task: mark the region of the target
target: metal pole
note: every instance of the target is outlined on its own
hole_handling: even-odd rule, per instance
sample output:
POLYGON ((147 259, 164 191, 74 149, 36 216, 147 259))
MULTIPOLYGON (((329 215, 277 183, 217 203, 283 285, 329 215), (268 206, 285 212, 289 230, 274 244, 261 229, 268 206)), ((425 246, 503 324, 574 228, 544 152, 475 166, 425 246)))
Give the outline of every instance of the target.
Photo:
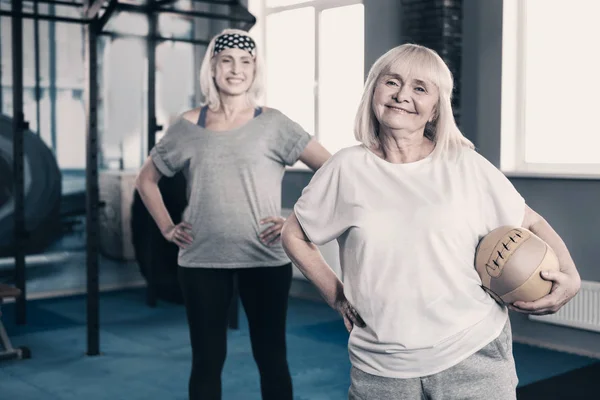
MULTIPOLYGON (((2 42, 0 39, 0 115, 2 114, 3 106, 3 97, 2 78, 3 73, 2 68, 2 42)), ((2 19, 0 16, 0 33, 1 31, 2 19)))
POLYGON ((98 103, 97 27, 95 23, 89 23, 86 30, 86 40, 88 75, 87 79, 88 85, 87 111, 86 176, 86 242, 87 288, 87 356, 99 355, 99 270, 98 266, 99 238, 98 232, 99 228, 98 214, 99 204, 98 159, 97 160, 98 146, 97 107, 98 103))
POLYGON ((14 217, 15 280, 17 288, 21 290, 21 295, 16 300, 16 324, 26 324, 26 278, 24 246, 26 238, 24 193, 24 131, 27 127, 23 112, 23 43, 22 20, 21 16, 22 10, 22 0, 12 0, 12 45, 13 101, 13 163, 15 204, 14 217))
MULTIPOLYGON (((147 41, 147 58, 148 62, 147 67, 147 126, 147 147, 148 153, 155 146, 156 132, 159 129, 156 119, 156 109, 155 104, 156 90, 156 48, 157 42, 156 38, 158 29, 158 19, 157 14, 152 11, 153 0, 149 0, 148 5, 148 15, 149 29, 147 41)), ((147 276, 147 284, 146 301, 148 306, 155 307, 157 303, 156 280, 155 266, 156 262, 154 257, 151 256, 154 242, 153 235, 149 235, 147 254, 149 265, 147 276)), ((149 215, 151 225, 155 223, 149 215)))
MULTIPOLYGON (((79 24, 87 24, 89 21, 80 18, 64 17, 53 15, 40 14, 30 13, 21 13, 20 15, 22 19, 34 19, 54 21, 59 22, 79 24)), ((14 12, 8 11, 0 10, 0 16, 12 16, 14 12)))
MULTIPOLYGON (((34 21, 34 46, 35 68, 35 88, 36 110, 36 126, 37 134, 39 135, 41 131, 40 113, 40 102, 41 98, 40 81, 40 49, 39 40, 40 42, 39 33, 39 19, 36 18, 34 21)), ((34 0, 34 14, 36 15, 39 13, 38 0, 34 0)))
MULTIPOLYGON (((50 137, 52 151, 56 154, 57 152, 57 86, 56 88, 57 80, 57 65, 56 26, 56 22, 51 21, 48 23, 49 29, 48 35, 49 39, 48 41, 49 51, 49 80, 48 95, 49 99, 50 137)), ((50 4, 48 12, 51 16, 55 15, 55 6, 50 4)))

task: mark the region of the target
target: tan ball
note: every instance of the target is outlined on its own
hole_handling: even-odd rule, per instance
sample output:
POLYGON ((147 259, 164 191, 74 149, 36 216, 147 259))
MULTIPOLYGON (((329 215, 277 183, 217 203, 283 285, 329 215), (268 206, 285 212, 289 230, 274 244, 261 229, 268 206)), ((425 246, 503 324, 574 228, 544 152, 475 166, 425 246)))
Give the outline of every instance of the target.
POLYGON ((501 304, 509 304, 519 301, 535 301, 548 294, 552 286, 552 282, 545 280, 540 276, 540 272, 546 270, 559 270, 559 264, 557 256, 547 243, 530 231, 524 228, 511 226, 502 226, 492 231, 481 240, 476 250, 475 267, 481 279, 483 288, 487 291, 501 304))

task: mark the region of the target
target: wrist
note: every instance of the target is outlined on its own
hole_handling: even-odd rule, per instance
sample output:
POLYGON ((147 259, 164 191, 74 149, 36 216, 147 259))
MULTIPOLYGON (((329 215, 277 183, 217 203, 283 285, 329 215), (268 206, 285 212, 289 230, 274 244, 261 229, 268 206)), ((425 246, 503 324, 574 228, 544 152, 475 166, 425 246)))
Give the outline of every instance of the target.
POLYGON ((168 232, 170 232, 173 228, 176 225, 172 223, 161 229, 161 234, 164 236, 166 236, 168 232))

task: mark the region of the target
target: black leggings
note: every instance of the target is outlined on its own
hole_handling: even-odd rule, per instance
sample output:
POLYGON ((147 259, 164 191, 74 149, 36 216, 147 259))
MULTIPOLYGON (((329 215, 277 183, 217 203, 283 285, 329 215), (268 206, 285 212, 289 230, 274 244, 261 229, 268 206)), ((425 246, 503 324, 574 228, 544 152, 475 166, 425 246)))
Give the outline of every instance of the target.
POLYGON ((252 350, 260 375, 262 400, 292 400, 292 385, 286 356, 286 321, 288 298, 292 275, 292 264, 277 267, 264 267, 241 269, 216 269, 179 267, 179 280, 183 292, 189 326, 192 351, 192 368, 189 384, 189 400, 220 400, 222 392, 221 375, 226 358, 228 313, 232 298, 234 273, 238 276, 240 298, 248 318, 252 350))

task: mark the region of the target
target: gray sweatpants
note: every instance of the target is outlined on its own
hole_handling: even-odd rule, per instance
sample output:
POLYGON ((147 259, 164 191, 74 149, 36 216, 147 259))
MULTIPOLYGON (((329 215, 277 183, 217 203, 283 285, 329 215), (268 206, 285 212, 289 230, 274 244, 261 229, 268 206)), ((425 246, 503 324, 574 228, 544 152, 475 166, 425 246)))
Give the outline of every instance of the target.
POLYGON ((349 400, 477 400, 515 400, 518 380, 512 350, 512 335, 509 320, 500 335, 490 343, 474 354, 458 364, 439 373, 419 378, 403 379, 389 378, 371 375, 353 367, 351 371, 351 385, 349 391, 349 400))

